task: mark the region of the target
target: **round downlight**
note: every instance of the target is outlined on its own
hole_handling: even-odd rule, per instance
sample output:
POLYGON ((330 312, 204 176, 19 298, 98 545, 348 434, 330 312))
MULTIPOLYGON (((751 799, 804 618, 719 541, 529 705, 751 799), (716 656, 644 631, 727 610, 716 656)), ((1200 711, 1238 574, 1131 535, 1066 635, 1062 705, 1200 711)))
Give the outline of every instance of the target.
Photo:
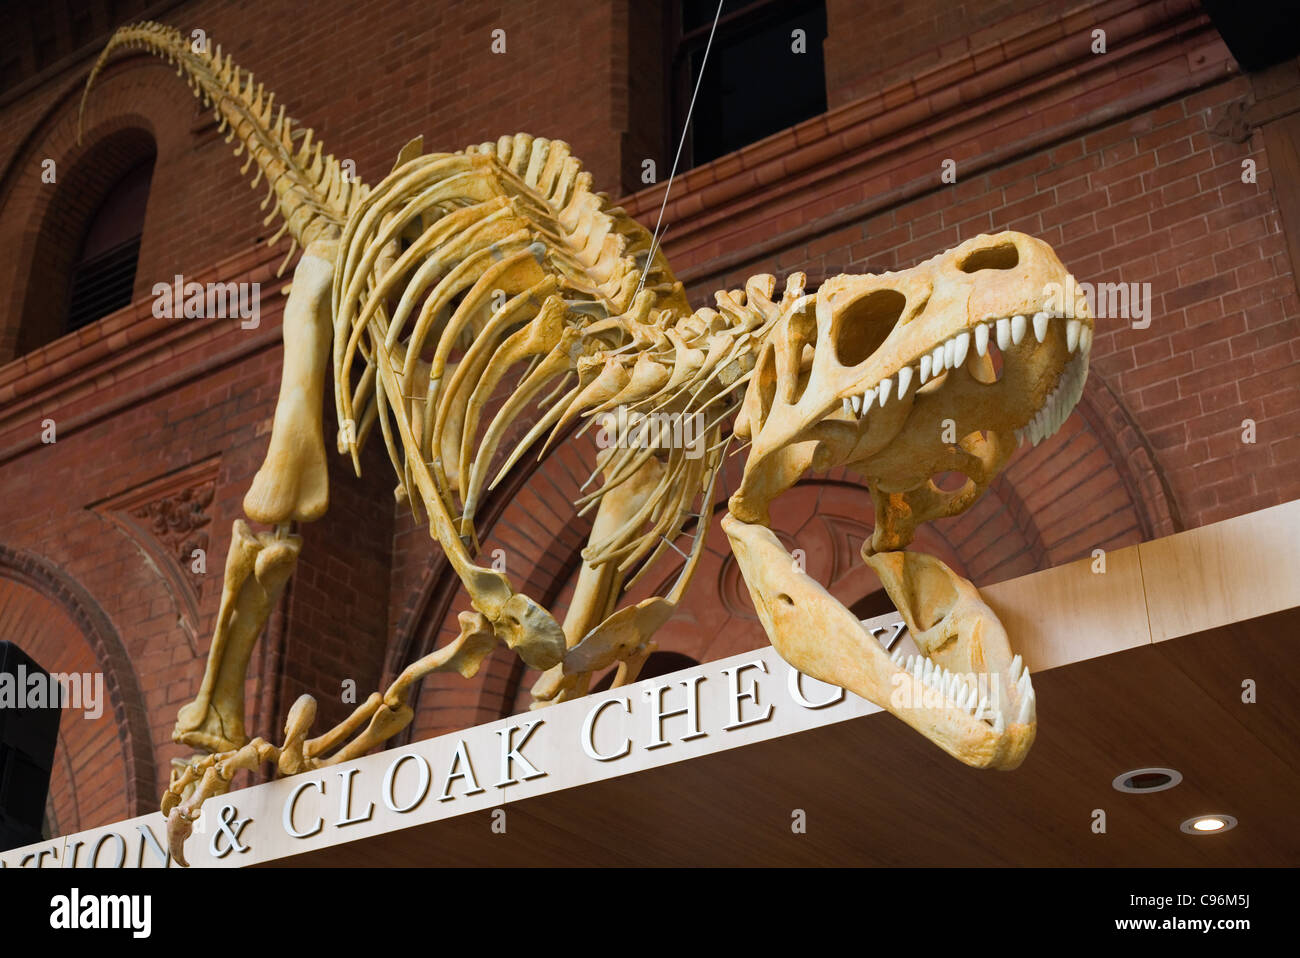
POLYGON ((1112 785, 1118 791, 1134 794, 1144 794, 1166 790, 1177 786, 1182 780, 1182 774, 1175 769, 1156 767, 1134 769, 1121 774, 1113 780, 1112 785))

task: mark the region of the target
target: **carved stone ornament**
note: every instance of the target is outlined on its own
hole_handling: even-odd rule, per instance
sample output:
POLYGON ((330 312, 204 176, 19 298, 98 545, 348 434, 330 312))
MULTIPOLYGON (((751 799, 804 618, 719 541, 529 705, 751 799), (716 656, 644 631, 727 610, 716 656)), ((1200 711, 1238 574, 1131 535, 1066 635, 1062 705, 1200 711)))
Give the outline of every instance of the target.
POLYGON ((215 496, 218 460, 210 459, 162 477, 94 504, 90 507, 125 533, 144 554, 148 562, 166 582, 170 593, 176 604, 178 625, 194 653, 198 654, 197 630, 200 618, 199 605, 205 573, 195 573, 196 558, 205 568, 209 549, 211 516, 208 511, 215 496))
POLYGON ((179 565, 188 567, 196 550, 207 551, 209 543, 208 526, 211 520, 206 511, 215 494, 215 482, 209 481, 197 488, 189 487, 136 508, 131 514, 142 522, 171 554, 179 565))

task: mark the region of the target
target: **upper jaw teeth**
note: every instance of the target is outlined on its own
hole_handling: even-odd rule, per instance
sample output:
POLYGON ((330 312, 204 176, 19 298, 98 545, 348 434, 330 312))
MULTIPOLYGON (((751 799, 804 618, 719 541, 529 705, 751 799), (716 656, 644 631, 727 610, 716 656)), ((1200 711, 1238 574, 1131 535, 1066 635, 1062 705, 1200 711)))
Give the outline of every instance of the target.
POLYGON ((905 657, 900 650, 893 652, 891 660, 897 667, 943 695, 946 706, 967 712, 973 720, 986 722, 999 735, 1004 729, 1015 705, 1015 723, 1028 724, 1036 721, 1036 697, 1028 669, 1024 668, 1021 656, 1015 655, 1005 676, 1006 690, 1002 673, 995 672, 986 677, 951 672, 922 655, 915 654, 905 657))
MULTIPOLYGON (((864 419, 876 403, 883 408, 892 398, 905 398, 915 378, 918 388, 949 370, 960 366, 970 358, 972 362, 987 355, 991 339, 1003 352, 1022 341, 1031 325, 1038 343, 1045 341, 1052 320, 1065 318, 1044 312, 985 320, 955 334, 918 359, 915 364, 902 367, 894 376, 886 377, 860 394, 845 397, 842 401, 845 412, 864 419), (974 353, 969 350, 973 343, 974 353), (896 377, 897 389, 893 388, 896 377)), ((1074 357, 1056 390, 1060 393, 1072 369, 1077 369, 1078 385, 1081 391, 1085 360, 1092 345, 1092 329, 1079 319, 1067 318, 1064 334, 1069 353, 1074 357)), ((1035 443, 1055 432, 1079 398, 1076 394, 1070 402, 1062 404, 1063 395, 1057 399, 1056 406, 1060 419, 1048 415, 1038 427, 1039 436, 1035 443)), ((1016 433, 1019 442, 1031 436, 1028 426, 1016 433)))

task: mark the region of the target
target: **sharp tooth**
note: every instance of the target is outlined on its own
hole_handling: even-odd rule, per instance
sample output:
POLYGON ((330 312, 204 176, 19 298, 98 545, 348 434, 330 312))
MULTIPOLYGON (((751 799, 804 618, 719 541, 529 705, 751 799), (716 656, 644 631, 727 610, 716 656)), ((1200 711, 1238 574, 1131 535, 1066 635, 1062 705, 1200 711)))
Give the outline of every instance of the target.
POLYGON ((888 400, 893 384, 891 377, 885 377, 878 385, 878 394, 880 407, 884 407, 888 400))
POLYGON ((901 650, 896 650, 891 656, 891 661, 895 663, 895 664, 899 664, 902 658, 901 650))
POLYGON ((851 405, 850 399, 846 397, 842 400, 843 408, 846 413, 851 413, 855 411, 852 404, 851 405))
POLYGON ((1073 355, 1079 343, 1082 324, 1078 319, 1070 319, 1067 323, 1067 345, 1068 351, 1073 355))
POLYGON ((975 717, 978 718, 986 709, 988 702, 987 693, 979 698, 978 704, 974 712, 975 717))
POLYGON ((967 689, 963 686, 959 686, 955 699, 956 703, 959 708, 965 709, 967 705, 967 689))
POLYGON ((876 395, 876 390, 873 388, 865 391, 862 397, 862 408, 864 413, 870 410, 876 395))
POLYGON ((1084 327, 1081 332, 1080 337, 1080 343, 1082 351, 1086 356, 1090 351, 1093 339, 1093 333, 1092 329, 1088 327, 1084 327))
POLYGON ((929 679, 933 670, 933 666, 931 662, 928 660, 923 660, 922 671, 923 678, 929 679))
POLYGON ((1027 669, 1021 676, 1017 684, 1017 690, 1022 697, 1027 695, 1030 688, 1029 681, 1029 673, 1027 669))
POLYGON ((1003 318, 997 319, 996 328, 996 336, 998 348, 1003 351, 1007 350, 1011 344, 1011 318, 1003 318))
POLYGON ((989 341, 989 327, 985 324, 981 323, 975 327, 974 340, 977 355, 982 357, 986 355, 989 341))
POLYGON ((957 365, 955 361, 956 347, 955 337, 946 341, 944 345, 944 360, 946 369, 955 369, 957 365))
POLYGON ((1024 315, 1018 315, 1011 318, 1011 340, 1014 345, 1018 345, 1024 337, 1028 324, 1028 317, 1024 315))
POLYGON ((1019 678, 1023 662, 1021 654, 1016 654, 1013 658, 1008 672, 1009 682, 1015 683, 1019 678))
POLYGON ((928 353, 921 357, 919 379, 920 384, 924 385, 930 377, 930 372, 931 358, 928 353))
POLYGON ((932 352, 932 375, 937 376, 947 368, 945 364, 945 346, 940 343, 932 352))
POLYGON ((1002 713, 999 711, 995 713, 994 729, 995 733, 1000 734, 1005 730, 1005 724, 1002 713))
POLYGON ((861 398, 856 395, 852 395, 848 400, 851 406, 852 412, 857 413, 861 410, 861 398))
POLYGON ((1050 316, 1045 312, 1036 312, 1033 317, 1033 325, 1036 339, 1040 343, 1044 341, 1047 332, 1050 316))
POLYGON ((1035 705, 1033 696, 1027 696, 1022 699, 1017 719, 1017 723, 1022 724, 1028 724, 1034 719, 1035 705))
POLYGON ((900 399, 904 397, 910 385, 913 375, 913 369, 909 366, 905 366, 898 371, 898 390, 897 395, 900 399))
POLYGON ((1014 433, 1016 440, 1017 446, 1023 445, 1024 441, 1024 429, 1016 429, 1014 433))
POLYGON ((923 677, 922 664, 922 658, 917 656, 910 670, 915 678, 920 679, 923 677))
POLYGON ((955 344, 952 368, 960 367, 966 359, 970 343, 970 332, 963 332, 950 341, 955 344))

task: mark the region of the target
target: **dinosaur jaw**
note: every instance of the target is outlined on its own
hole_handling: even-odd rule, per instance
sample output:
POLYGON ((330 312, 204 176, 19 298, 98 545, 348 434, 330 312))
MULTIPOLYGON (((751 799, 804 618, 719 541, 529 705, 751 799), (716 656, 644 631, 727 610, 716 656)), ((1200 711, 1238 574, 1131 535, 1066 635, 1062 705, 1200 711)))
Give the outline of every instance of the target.
POLYGON ((973 585, 938 559, 916 552, 887 552, 865 556, 904 619, 918 652, 905 657, 900 650, 890 656, 895 715, 912 710, 942 715, 946 741, 938 744, 968 764, 1009 770, 1020 765, 1036 734, 1036 694, 1020 654, 1014 654, 1004 628, 973 585))
POLYGON ((1019 656, 1013 656, 1004 629, 973 586, 938 560, 918 553, 884 553, 868 558, 907 623, 920 653, 904 659, 898 652, 892 658, 851 612, 802 571, 768 528, 727 515, 722 522, 759 616, 778 653, 801 673, 844 688, 886 710, 957 759, 973 767, 1009 770, 1020 766, 1036 735, 1036 696, 1019 656))

